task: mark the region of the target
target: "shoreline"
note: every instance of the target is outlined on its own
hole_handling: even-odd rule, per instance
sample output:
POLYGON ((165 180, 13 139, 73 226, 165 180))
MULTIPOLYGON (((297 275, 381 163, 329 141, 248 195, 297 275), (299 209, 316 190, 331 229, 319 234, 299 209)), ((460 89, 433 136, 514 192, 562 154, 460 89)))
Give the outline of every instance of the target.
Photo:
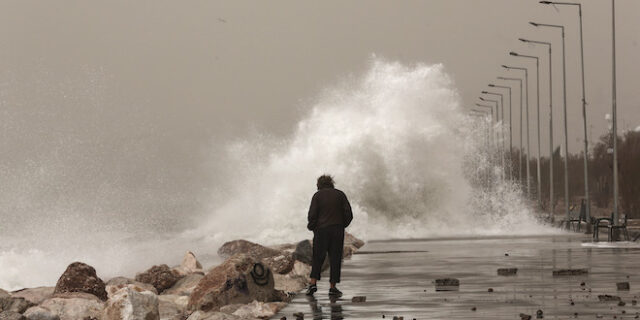
MULTIPOLYGON (((0 319, 55 320, 98 319, 102 320, 131 319, 160 320, 267 319, 288 305, 292 298, 307 286, 310 271, 312 248, 310 240, 271 246, 264 246, 244 240, 234 240, 224 244, 216 251, 222 262, 205 270, 193 252, 187 251, 180 266, 155 265, 132 278, 119 276, 103 281, 97 274, 94 268, 81 262, 71 263, 58 280, 55 287, 39 287, 25 288, 9 292, 0 289, 0 319)), ((364 245, 363 241, 346 232, 343 259, 348 259, 364 245)), ((216 254, 211 252, 203 252, 203 256, 216 254)))

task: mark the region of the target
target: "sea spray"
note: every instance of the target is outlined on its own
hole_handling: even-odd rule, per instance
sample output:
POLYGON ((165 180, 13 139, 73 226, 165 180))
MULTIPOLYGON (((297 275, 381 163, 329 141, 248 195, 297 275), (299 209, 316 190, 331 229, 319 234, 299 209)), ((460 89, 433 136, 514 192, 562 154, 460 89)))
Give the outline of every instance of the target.
POLYGON ((307 116, 300 120, 294 133, 288 140, 275 143, 276 148, 262 148, 270 143, 261 138, 238 141, 227 147, 228 163, 233 163, 232 196, 213 210, 208 222, 197 231, 225 238, 246 238, 265 243, 295 241, 310 236, 305 227, 309 200, 315 189, 315 178, 324 173, 333 174, 339 188, 347 193, 354 208, 355 222, 349 230, 369 239, 412 238, 465 235, 530 234, 550 232, 540 225, 522 199, 521 191, 501 173, 498 148, 487 143, 491 125, 486 119, 478 121, 467 116, 452 81, 441 65, 420 65, 410 67, 397 63, 374 59, 370 69, 365 75, 326 92, 320 97, 307 116), (474 172, 488 172, 490 188, 482 188, 471 184, 474 172))

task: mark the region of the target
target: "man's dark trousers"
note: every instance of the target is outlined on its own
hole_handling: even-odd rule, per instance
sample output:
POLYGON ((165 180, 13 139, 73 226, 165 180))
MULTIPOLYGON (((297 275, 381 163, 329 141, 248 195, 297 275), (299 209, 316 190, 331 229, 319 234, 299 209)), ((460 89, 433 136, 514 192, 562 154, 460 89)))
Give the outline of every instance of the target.
POLYGON ((328 252, 330 263, 330 283, 339 283, 340 281, 341 266, 343 253, 344 233, 344 228, 340 225, 334 225, 332 226, 325 227, 314 231, 312 269, 310 277, 319 280, 326 254, 328 252))

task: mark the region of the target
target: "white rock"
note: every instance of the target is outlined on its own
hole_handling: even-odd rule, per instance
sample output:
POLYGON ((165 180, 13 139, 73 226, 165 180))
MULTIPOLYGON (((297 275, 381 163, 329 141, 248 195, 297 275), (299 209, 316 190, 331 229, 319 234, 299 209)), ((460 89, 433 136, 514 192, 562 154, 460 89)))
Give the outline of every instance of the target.
POLYGON ((158 296, 159 302, 159 314, 161 319, 174 319, 181 315, 185 312, 188 302, 189 298, 188 296, 172 295, 163 295, 158 296))
POLYGON ((105 308, 101 319, 106 320, 135 320, 139 319, 150 320, 159 320, 159 305, 158 296, 152 292, 144 289, 132 284, 128 284, 113 293, 109 299, 105 308))
POLYGON ((273 274, 274 280, 274 288, 277 290, 281 290, 287 292, 297 292, 301 290, 306 287, 308 281, 306 277, 297 275, 293 275, 291 274, 280 275, 282 274, 273 274))
POLYGON ((104 303, 97 298, 93 299, 89 298, 78 298, 80 297, 66 298, 54 297, 41 302, 40 307, 49 310, 53 314, 58 316, 62 320, 72 320, 83 319, 87 317, 92 318, 100 318, 101 315, 104 308, 104 303))
POLYGON ((287 304, 283 302, 272 302, 268 303, 260 302, 254 300, 253 302, 248 304, 244 305, 236 310, 233 314, 242 318, 254 318, 269 319, 285 306, 287 304))
POLYGON ((40 306, 35 306, 26 310, 24 314, 23 315, 29 320, 60 320, 59 316, 57 315, 51 311, 40 306))
POLYGON ((180 266, 173 268, 179 275, 185 276, 194 273, 199 273, 204 274, 203 267, 197 259, 194 253, 190 251, 187 251, 180 266))

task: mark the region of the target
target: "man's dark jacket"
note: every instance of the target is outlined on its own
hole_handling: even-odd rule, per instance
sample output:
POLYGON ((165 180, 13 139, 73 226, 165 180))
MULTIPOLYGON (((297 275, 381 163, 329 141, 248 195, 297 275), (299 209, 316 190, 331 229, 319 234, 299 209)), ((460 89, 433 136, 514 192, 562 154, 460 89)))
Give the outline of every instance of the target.
POLYGON ((351 206, 345 194, 340 190, 333 188, 322 188, 316 192, 312 198, 308 215, 308 223, 307 228, 312 231, 330 226, 338 225, 346 228, 351 222, 353 218, 351 206))

